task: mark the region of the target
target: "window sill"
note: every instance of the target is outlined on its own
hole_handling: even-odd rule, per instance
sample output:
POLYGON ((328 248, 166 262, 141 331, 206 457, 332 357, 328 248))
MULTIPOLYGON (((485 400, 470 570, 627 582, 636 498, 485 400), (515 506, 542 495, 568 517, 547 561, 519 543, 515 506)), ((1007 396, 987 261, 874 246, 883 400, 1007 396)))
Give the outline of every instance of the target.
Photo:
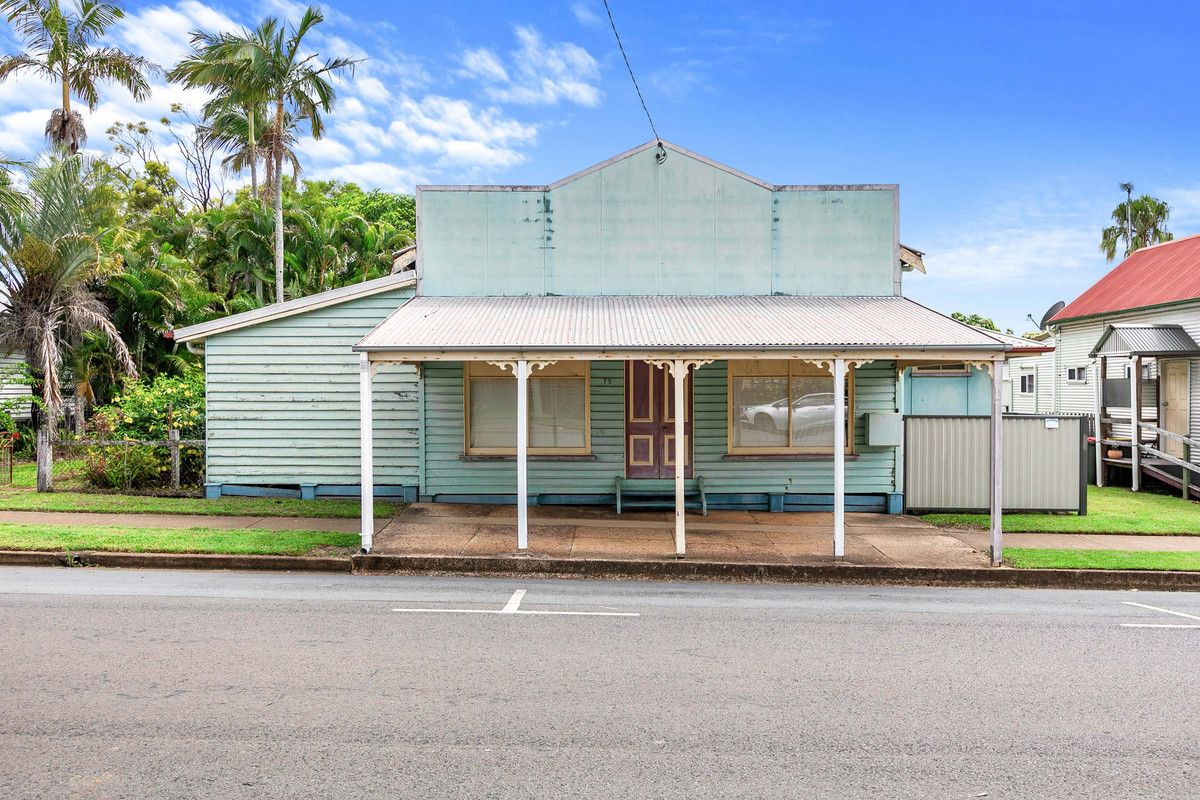
MULTIPOLYGON (((797 453, 793 454, 725 454, 721 459, 727 461, 760 461, 773 462, 790 461, 833 462, 835 456, 831 453, 797 453)), ((861 457, 855 453, 845 453, 845 461, 855 461, 861 457)))
MULTIPOLYGON (((593 454, 579 454, 575 455, 528 455, 527 462, 560 462, 595 461, 599 459, 593 454)), ((515 455, 477 455, 461 454, 458 459, 463 462, 513 462, 517 460, 515 455)))

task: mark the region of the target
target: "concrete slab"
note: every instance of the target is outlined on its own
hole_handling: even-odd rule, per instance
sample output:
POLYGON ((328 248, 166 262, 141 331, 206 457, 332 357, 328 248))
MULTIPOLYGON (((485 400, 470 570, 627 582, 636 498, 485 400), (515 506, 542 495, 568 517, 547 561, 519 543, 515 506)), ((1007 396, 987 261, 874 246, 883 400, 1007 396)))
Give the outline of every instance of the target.
POLYGON ((981 551, 967 545, 953 536, 941 534, 921 535, 873 533, 856 537, 859 541, 872 546, 895 564, 905 566, 918 566, 934 564, 947 567, 971 567, 986 566, 988 559, 981 551))

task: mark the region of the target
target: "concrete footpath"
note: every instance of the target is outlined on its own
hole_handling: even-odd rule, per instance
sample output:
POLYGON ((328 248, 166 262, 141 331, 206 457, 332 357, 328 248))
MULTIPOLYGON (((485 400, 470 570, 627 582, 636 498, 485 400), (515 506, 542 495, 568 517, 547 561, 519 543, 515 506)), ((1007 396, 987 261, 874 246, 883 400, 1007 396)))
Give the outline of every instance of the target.
MULTIPOLYGON (((986 532, 937 528, 915 517, 848 514, 845 559, 835 563, 831 553, 831 514, 778 514, 716 511, 706 517, 688 516, 688 557, 674 558, 673 529, 668 513, 640 512, 616 516, 602 509, 531 508, 529 551, 516 554, 513 507, 416 504, 376 523, 375 549, 369 554, 351 554, 348 550, 308 556, 165 553, 0 551, 0 564, 172 569, 233 570, 585 578, 589 579, 1001 587, 1200 591, 1200 572, 1113 570, 1030 570, 989 567, 986 532)), ((227 530, 309 530, 354 533, 359 528, 357 519, 45 512, 0 512, 0 522, 118 528, 215 528, 227 530)), ((1013 533, 1005 535, 1005 546, 1084 549, 1200 551, 1200 537, 1013 533)))
MULTIPOLYGON (((298 530, 354 533, 360 529, 358 518, 324 518, 63 512, 0 511, 0 522, 90 527, 251 529, 287 531, 298 530)), ((1200 552, 1200 536, 1166 535, 1041 533, 1004 533, 1005 547, 1098 550, 1200 552)), ((424 543, 432 548, 440 538, 448 546, 474 527, 485 525, 505 537, 512 522, 501 506, 502 514, 486 520, 458 511, 468 506, 446 506, 443 514, 402 513, 394 519, 376 519, 376 533, 411 525, 429 526, 419 529, 424 543)), ((784 517, 780 514, 746 514, 735 522, 719 521, 716 511, 709 518, 689 517, 688 529, 698 534, 712 533, 735 534, 740 531, 811 535, 822 527, 824 514, 802 515, 806 518, 793 524, 769 524, 784 517)), ((530 521, 532 530, 570 527, 626 532, 630 539, 639 539, 639 533, 671 530, 669 522, 651 518, 651 514, 626 514, 619 518, 536 518, 530 521)), ((907 531, 950 537, 979 552, 986 551, 989 543, 988 531, 932 527, 915 517, 892 517, 907 531)), ((851 525, 869 536, 872 524, 851 525)), ((885 515, 850 515, 852 521, 858 516, 887 520, 885 515)), ((442 547, 445 553, 457 548, 442 547)))

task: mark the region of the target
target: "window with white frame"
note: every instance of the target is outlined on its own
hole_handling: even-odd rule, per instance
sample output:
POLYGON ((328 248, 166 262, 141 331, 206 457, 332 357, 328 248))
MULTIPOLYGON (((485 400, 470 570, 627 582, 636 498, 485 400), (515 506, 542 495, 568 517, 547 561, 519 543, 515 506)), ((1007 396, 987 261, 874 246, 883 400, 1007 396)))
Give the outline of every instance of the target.
MULTIPOLYGON (((831 372, 814 364, 795 360, 735 360, 728 363, 728 453, 733 454, 795 454, 832 453, 834 438, 834 386, 831 372)), ((845 390, 846 420, 846 452, 853 450, 853 371, 848 369, 845 390)))
POLYGON ((969 369, 965 363, 959 362, 935 364, 914 367, 912 371, 912 375, 925 376, 965 376, 969 374, 969 369))
POLYGON ((1088 366, 1080 366, 1078 367, 1068 367, 1066 371, 1066 381, 1070 383, 1086 383, 1088 374, 1088 366))
MULTIPOLYGON (((1147 363, 1143 363, 1141 369, 1141 378, 1147 381, 1150 377, 1150 365, 1147 363)), ((1130 364, 1127 363, 1124 365, 1123 376, 1126 380, 1130 378, 1132 368, 1130 364)))
POLYGON ((1035 391, 1035 377, 1034 373, 1024 373, 1019 376, 1019 394, 1033 394, 1035 391))
MULTIPOLYGON (((528 441, 530 455, 584 455, 590 452, 589 363, 584 361, 564 361, 534 370, 528 381, 528 441)), ((516 380, 511 372, 486 363, 470 362, 464 364, 464 426, 467 455, 515 455, 516 449, 516 380)))

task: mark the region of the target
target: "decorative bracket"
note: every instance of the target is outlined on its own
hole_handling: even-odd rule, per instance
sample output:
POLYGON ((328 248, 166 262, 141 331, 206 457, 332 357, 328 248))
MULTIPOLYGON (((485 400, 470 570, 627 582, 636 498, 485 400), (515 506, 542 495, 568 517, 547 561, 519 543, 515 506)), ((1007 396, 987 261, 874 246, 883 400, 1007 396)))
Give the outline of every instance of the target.
MULTIPOLYGON (((514 376, 517 376, 518 361, 488 361, 487 363, 502 370, 507 370, 512 372, 514 376)), ((524 377, 529 377, 535 369, 540 370, 557 362, 555 361, 526 361, 525 366, 527 370, 524 377)))
POLYGON ((995 364, 999 362, 991 360, 985 361, 971 361, 963 362, 966 366, 983 370, 991 377, 995 377, 995 364))
POLYGON ((685 359, 663 360, 653 360, 647 359, 646 363, 656 368, 666 369, 674 378, 676 364, 682 365, 686 373, 691 368, 697 369, 708 364, 713 363, 714 359, 685 359))

